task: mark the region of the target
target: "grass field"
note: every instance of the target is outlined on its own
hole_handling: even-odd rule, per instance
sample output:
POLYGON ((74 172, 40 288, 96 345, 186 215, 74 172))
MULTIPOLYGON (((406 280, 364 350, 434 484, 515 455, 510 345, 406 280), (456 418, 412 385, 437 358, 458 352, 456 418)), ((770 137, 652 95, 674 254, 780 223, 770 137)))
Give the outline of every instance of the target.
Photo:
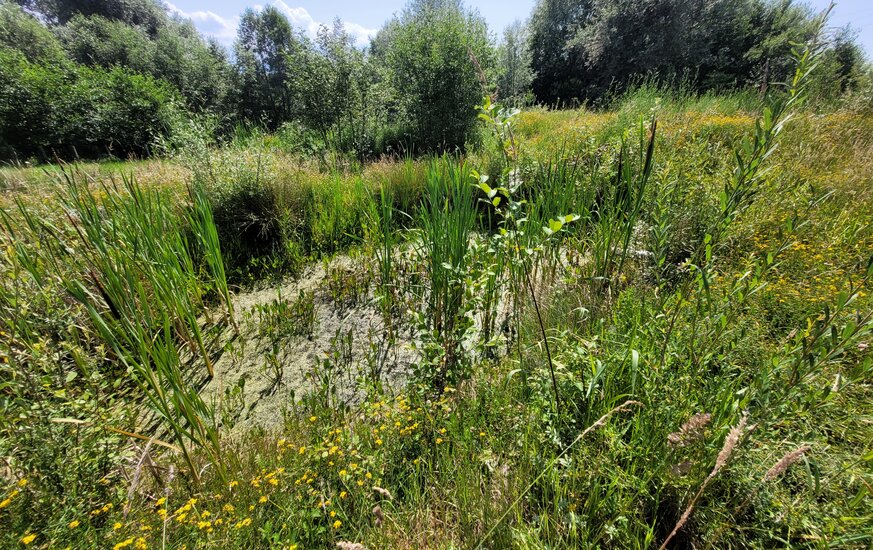
POLYGON ((626 97, 610 111, 532 109, 516 114, 485 104, 481 144, 462 157, 388 159, 364 165, 339 159, 300 159, 266 138, 186 151, 162 160, 2 169, 0 380, 0 542, 4 547, 223 548, 556 548, 870 547, 873 542, 873 299, 873 111, 847 105, 817 112, 780 95, 766 103, 748 96, 674 97, 648 88, 626 97))

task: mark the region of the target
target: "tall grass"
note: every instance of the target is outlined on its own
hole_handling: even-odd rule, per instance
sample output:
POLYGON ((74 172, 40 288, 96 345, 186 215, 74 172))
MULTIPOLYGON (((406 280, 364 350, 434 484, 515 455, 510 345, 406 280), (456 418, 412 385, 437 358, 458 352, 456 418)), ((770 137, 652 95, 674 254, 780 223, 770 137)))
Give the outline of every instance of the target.
POLYGON ((447 156, 431 161, 427 171, 423 204, 417 216, 421 234, 417 249, 424 263, 428 285, 425 298, 425 318, 427 330, 439 344, 438 357, 433 357, 435 371, 429 375, 433 388, 442 389, 446 382, 456 383, 460 376, 459 368, 464 365, 462 340, 469 323, 465 313, 465 281, 470 260, 468 253, 471 235, 476 219, 476 210, 472 192, 473 174, 466 162, 447 156))
MULTIPOLYGON (((47 263, 55 274, 60 274, 62 287, 85 308, 98 337, 136 381, 150 407, 162 421, 159 428, 172 436, 171 442, 162 442, 157 436, 118 428, 113 428, 137 438, 155 441, 180 451, 189 465, 189 473, 196 482, 200 477, 191 446, 203 449, 219 472, 223 468, 215 414, 199 394, 197 379, 202 377, 190 368, 200 364, 211 378, 213 366, 207 331, 202 325, 207 287, 217 288, 223 300, 226 320, 230 318, 230 301, 225 280, 214 279, 207 283, 201 281, 181 213, 174 211, 168 198, 155 191, 145 191, 131 178, 124 178, 122 187, 103 185, 95 192, 73 172, 67 172, 62 192, 62 203, 75 236, 71 241, 50 221, 39 219, 20 201, 18 211, 31 233, 49 238, 43 247, 19 251, 21 260, 38 282, 41 277, 37 267, 47 263)), ((213 223, 201 197, 188 218, 203 247, 211 274, 221 277, 224 270, 213 223)))

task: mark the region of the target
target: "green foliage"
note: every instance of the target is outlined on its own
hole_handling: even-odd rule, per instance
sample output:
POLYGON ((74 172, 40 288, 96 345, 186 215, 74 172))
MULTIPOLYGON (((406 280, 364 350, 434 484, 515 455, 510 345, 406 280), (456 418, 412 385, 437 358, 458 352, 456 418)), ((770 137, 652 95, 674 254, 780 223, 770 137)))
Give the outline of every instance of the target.
POLYGON ((451 157, 446 156, 432 162, 428 168, 424 199, 419 214, 421 236, 418 252, 425 265, 427 285, 423 292, 425 308, 421 321, 424 355, 418 377, 436 391, 440 393, 447 384, 456 384, 468 376, 469 358, 464 347, 470 324, 466 276, 470 261, 468 251, 470 244, 470 234, 474 227, 476 215, 472 190, 473 176, 470 166, 451 157))
POLYGON ((103 0, 99 1, 85 0, 16 0, 21 6, 41 13, 51 24, 64 25, 77 15, 90 16, 98 16, 111 20, 119 21, 131 26, 140 27, 151 35, 155 34, 159 28, 167 23, 169 18, 162 4, 154 0, 103 0))
POLYGON ((224 109, 229 85, 229 66, 223 51, 205 42, 190 22, 170 21, 163 25, 152 36, 140 26, 132 26, 121 20, 109 19, 99 15, 85 16, 77 14, 64 25, 54 29, 73 61, 81 64, 108 68, 119 66, 166 81, 178 91, 195 111, 224 109))
POLYGON ((534 73, 532 68, 530 55, 528 29, 521 21, 517 20, 504 30, 503 38, 498 47, 497 54, 498 75, 497 82, 497 93, 503 103, 523 105, 530 102, 530 89, 534 73))
POLYGON ((105 69, 73 66, 69 67, 34 64, 15 51, 1 49, 0 57, 0 149, 4 158, 37 157, 42 160, 83 156, 146 154, 155 138, 167 132, 175 115, 174 94, 167 86, 149 77, 136 74, 121 68, 105 69))
POLYGON ((487 84, 485 80, 493 64, 493 53, 484 19, 477 13, 466 10, 460 2, 450 1, 423 1, 410 3, 402 14, 388 22, 373 42, 374 56, 388 67, 391 83, 398 93, 397 102, 403 117, 399 123, 405 127, 405 146, 407 150, 438 151, 451 151, 461 148, 474 138, 477 105, 487 84))
MULTIPOLYGON (((56 191, 25 169, 10 187, 18 207, 3 214, 0 262, 0 449, 7 458, 0 495, 0 544, 57 546, 278 547, 667 548, 867 547, 873 538, 871 426, 873 193, 868 184, 873 153, 873 117, 855 104, 812 114, 801 109, 818 89, 814 69, 828 68, 828 49, 815 42, 793 53, 792 78, 759 100, 750 93, 715 95, 644 82, 615 102, 615 112, 518 110, 484 100, 479 112, 487 150, 472 148, 467 156, 354 164, 330 150, 346 131, 343 111, 321 104, 306 128, 293 118, 277 136, 247 128, 227 144, 213 141, 214 117, 196 118, 175 133, 167 149, 194 174, 187 195, 180 190, 187 173, 168 183, 158 160, 135 164, 158 189, 71 179, 56 191), (244 329, 234 332, 230 281, 257 282, 261 276, 297 272, 306 260, 358 245, 358 255, 325 261, 324 278, 313 291, 312 279, 283 281, 281 295, 260 290, 242 297, 244 329), (249 427, 259 405, 282 390, 282 415, 269 408, 265 429, 249 427), (247 344, 255 343, 256 378, 270 387, 247 395, 247 344), (200 393, 198 385, 217 349, 232 355, 230 364, 215 362, 216 378, 200 393), (307 139, 316 139, 320 159, 300 158, 307 139), (135 447, 105 426, 146 438, 135 447), (410 357, 402 372, 387 368, 390 356, 410 357), (298 372, 285 372, 296 357, 306 358, 298 372)), ((336 56, 314 46, 313 66, 328 77, 319 94, 347 90, 346 39, 335 35, 336 56)))
POLYGON ((253 318, 258 338, 266 340, 273 346, 279 345, 290 338, 299 337, 305 337, 312 339, 316 326, 314 298, 314 293, 301 290, 294 300, 285 299, 280 295, 270 303, 258 305, 246 314, 253 318))
POLYGON ((238 30, 238 37, 234 47, 239 82, 238 111, 244 118, 263 124, 270 129, 275 129, 282 123, 291 119, 291 115, 296 106, 288 83, 292 77, 293 55, 297 49, 302 48, 301 39, 296 36, 287 18, 272 5, 259 12, 249 9, 242 15, 238 30))
MULTIPOLYGON (((532 69, 537 73, 532 86, 538 100, 552 104, 599 99, 612 88, 624 89, 636 78, 646 75, 662 80, 691 80, 698 91, 748 87, 766 88, 769 83, 783 81, 791 75, 791 45, 808 41, 814 31, 813 17, 806 6, 775 0, 710 1, 706 0, 543 0, 537 5, 531 20, 532 69)), ((820 74, 823 83, 836 76, 839 88, 853 85, 849 74, 860 66, 860 61, 847 50, 844 37, 835 43, 835 63, 841 67, 828 75, 820 74)))
POLYGON ((0 4, 0 47, 19 50, 28 61, 50 64, 64 64, 67 60, 59 43, 49 30, 32 16, 26 13, 13 3, 3 0, 0 4))

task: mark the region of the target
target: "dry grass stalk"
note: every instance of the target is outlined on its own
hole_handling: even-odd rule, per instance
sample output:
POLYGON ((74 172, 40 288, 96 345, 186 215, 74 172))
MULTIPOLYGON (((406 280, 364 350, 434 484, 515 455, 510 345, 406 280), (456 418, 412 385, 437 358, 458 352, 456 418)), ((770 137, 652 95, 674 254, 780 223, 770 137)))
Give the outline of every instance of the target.
POLYGON ((605 414, 594 423, 584 430, 570 446, 571 447, 577 442, 586 436, 590 432, 599 427, 603 426, 609 418, 609 417, 618 412, 626 412, 630 410, 630 406, 643 406, 639 401, 629 400, 614 408, 605 414))
POLYGON ((768 470, 763 479, 765 482, 770 481, 778 477, 786 471, 789 467, 803 456, 807 452, 812 448, 808 445, 804 445, 796 449, 787 453, 773 466, 768 470))
POLYGON ((368 550, 363 544, 344 541, 341 541, 336 543, 337 548, 341 550, 368 550))
POLYGON ((709 483, 727 463, 730 458, 746 428, 748 418, 744 415, 738 424, 732 428, 726 438, 717 458, 716 462, 712 470, 702 484, 673 529, 661 545, 659 550, 664 550, 673 537, 682 529, 687 522, 697 502, 702 495, 705 489, 709 483))
POLYGON ((668 435, 668 443, 671 448, 678 447, 683 447, 702 438, 706 427, 710 422, 712 417, 710 413, 697 413, 682 425, 679 430, 668 435))
POLYGON ((372 489, 374 492, 385 498, 389 500, 393 500, 393 498, 390 492, 386 489, 377 486, 373 486, 372 489))

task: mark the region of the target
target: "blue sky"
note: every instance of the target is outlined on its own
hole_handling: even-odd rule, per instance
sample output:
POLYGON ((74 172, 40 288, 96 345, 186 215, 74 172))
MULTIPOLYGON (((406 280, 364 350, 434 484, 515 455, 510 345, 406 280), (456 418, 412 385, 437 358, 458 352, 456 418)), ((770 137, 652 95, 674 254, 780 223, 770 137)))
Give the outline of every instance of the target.
MULTIPOLYGON (((346 23, 347 29, 357 38, 359 45, 365 45, 373 34, 394 14, 402 10, 406 0, 395 0, 372 2, 364 0, 211 0, 164 0, 170 9, 192 19, 203 34, 215 37, 229 47, 234 39, 239 15, 248 7, 258 8, 271 3, 285 13, 296 27, 314 35, 320 23, 330 23, 337 15, 346 23)), ((856 30, 869 58, 873 58, 873 0, 839 0, 831 18, 831 26, 843 26, 849 23, 856 30)), ((498 33, 515 19, 526 19, 531 12, 536 0, 467 0, 466 4, 479 10, 486 19, 492 31, 498 33)), ((806 0, 815 10, 828 6, 829 0, 806 0)))

